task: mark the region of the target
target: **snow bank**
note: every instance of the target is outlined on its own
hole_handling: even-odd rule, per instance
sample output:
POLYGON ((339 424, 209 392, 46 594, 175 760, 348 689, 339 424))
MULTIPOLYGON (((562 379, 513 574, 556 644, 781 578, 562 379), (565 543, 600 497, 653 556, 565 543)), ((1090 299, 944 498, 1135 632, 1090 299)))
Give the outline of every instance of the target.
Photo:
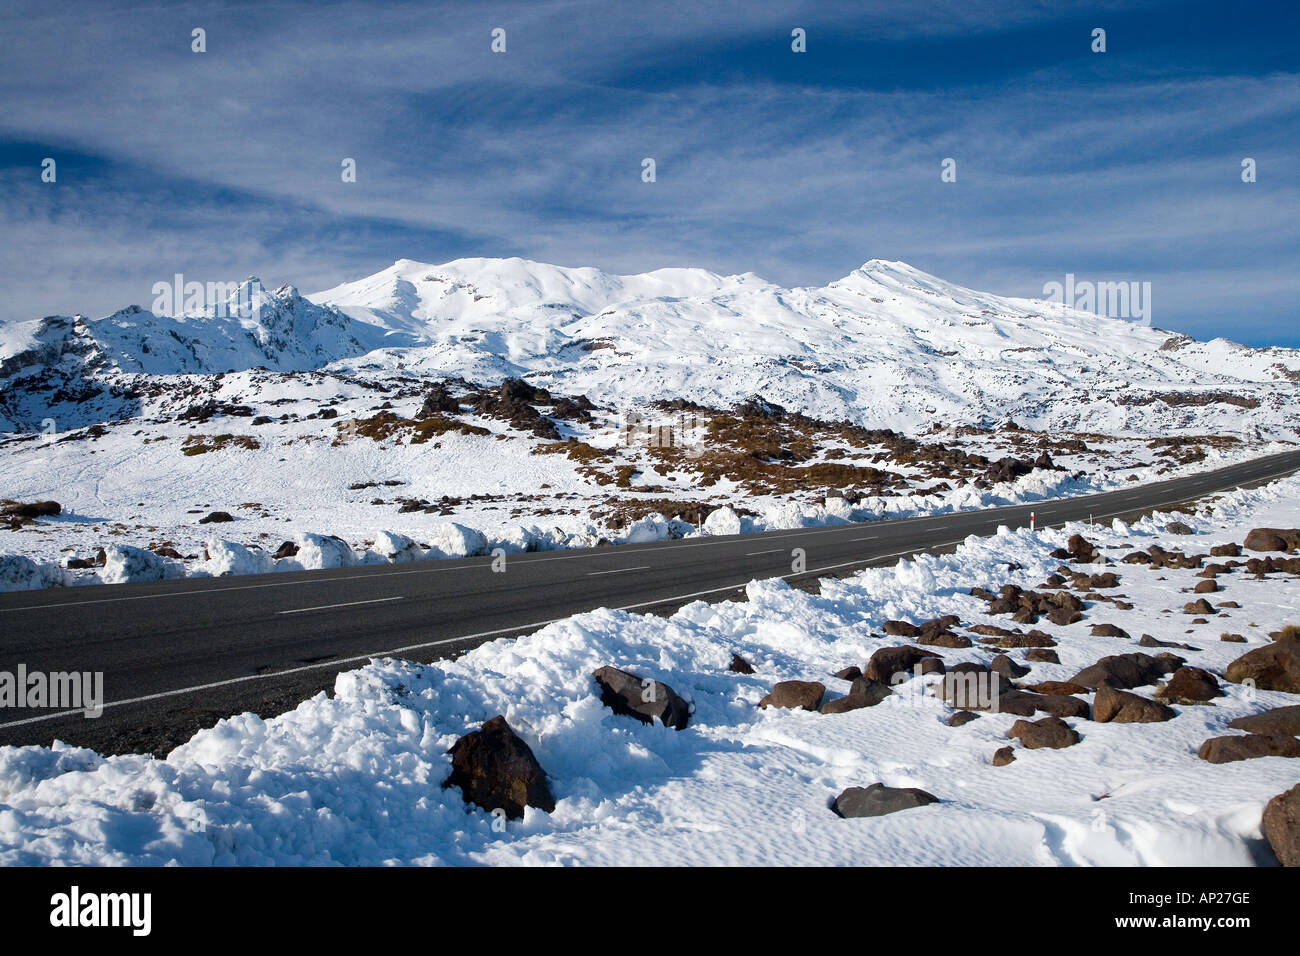
POLYGON ((476 530, 454 522, 447 522, 440 525, 434 533, 431 550, 431 554, 452 558, 483 555, 488 553, 488 545, 486 537, 476 530))
POLYGON ((32 590, 69 584, 69 576, 56 565, 36 562, 27 557, 16 555, 0 555, 0 592, 32 590))
POLYGON ((167 580, 185 577, 185 566, 178 561, 160 556, 148 550, 126 545, 110 545, 105 549, 106 559, 100 579, 109 584, 167 580))
POLYGON ((421 560, 426 557, 426 552, 413 539, 397 533, 388 531, 382 531, 377 534, 370 552, 376 556, 380 561, 398 563, 421 560))
POLYGON ((296 537, 298 552, 293 560, 297 567, 306 570, 317 570, 352 566, 357 563, 357 557, 348 543, 334 536, 326 536, 310 533, 299 533, 296 537))
POLYGON ((638 543, 646 543, 667 540, 674 536, 668 520, 662 514, 654 513, 642 518, 628 526, 619 540, 623 543, 633 544, 638 543))
POLYGON ((268 573, 276 570, 276 563, 273 557, 262 549, 247 547, 241 544, 222 539, 212 538, 205 543, 206 558, 191 569, 191 574, 195 576, 206 575, 217 577, 221 576, 268 573))
POLYGON ((741 519, 737 512, 729 506, 724 506, 708 513, 702 524, 703 533, 716 536, 735 535, 740 534, 742 530, 741 519))

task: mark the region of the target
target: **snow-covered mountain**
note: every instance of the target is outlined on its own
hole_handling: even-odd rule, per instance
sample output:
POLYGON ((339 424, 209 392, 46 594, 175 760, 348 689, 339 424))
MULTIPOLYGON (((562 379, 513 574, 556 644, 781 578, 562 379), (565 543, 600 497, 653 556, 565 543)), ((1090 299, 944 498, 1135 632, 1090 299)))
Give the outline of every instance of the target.
POLYGON ((1036 427, 1113 433, 1182 430, 1295 437, 1300 421, 1300 350, 1252 349, 1220 339, 1206 342, 1044 301, 1003 297, 962 288, 901 263, 874 260, 824 288, 783 288, 752 274, 722 276, 698 269, 664 269, 631 277, 515 259, 462 259, 439 265, 403 260, 372 276, 305 297, 289 286, 268 293, 255 279, 240 287, 239 306, 172 318, 132 307, 98 320, 56 317, 0 328, 0 381, 8 389, 43 376, 215 373, 261 366, 274 371, 333 370, 367 376, 448 376, 486 382, 517 375, 565 394, 585 394, 605 404, 684 398, 719 407, 755 395, 823 419, 844 419, 909 431, 939 423, 987 423, 1009 418, 1036 427))
POLYGON ((72 363, 90 371, 109 370, 160 375, 187 373, 208 374, 242 370, 260 366, 273 371, 308 371, 348 356, 360 355, 385 346, 418 344, 415 338, 357 321, 334 308, 313 304, 290 285, 268 292, 254 276, 239 284, 226 301, 212 305, 204 312, 179 316, 157 315, 134 304, 98 321, 77 317, 54 316, 0 328, 0 380, 52 365, 72 363))

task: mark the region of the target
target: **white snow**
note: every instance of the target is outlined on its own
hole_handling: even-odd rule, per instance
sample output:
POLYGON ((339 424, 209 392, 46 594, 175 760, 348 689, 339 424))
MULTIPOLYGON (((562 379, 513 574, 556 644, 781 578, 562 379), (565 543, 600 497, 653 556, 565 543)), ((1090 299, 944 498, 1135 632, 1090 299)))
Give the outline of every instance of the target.
POLYGON ((105 583, 114 584, 173 579, 185 576, 185 568, 181 563, 138 547, 114 544, 107 547, 104 567, 101 576, 105 583))
POLYGON ((64 585, 70 582, 71 576, 56 565, 36 562, 27 557, 19 555, 0 555, 0 591, 14 591, 31 590, 64 585))
MULTIPOLYGON (((689 605, 668 619, 602 609, 557 622, 528 637, 493 641, 459 658, 423 665, 385 658, 338 677, 333 698, 323 694, 270 721, 246 714, 219 722, 161 760, 143 756, 105 757, 65 746, 0 749, 0 864, 20 864, 673 864, 1247 865, 1259 861, 1260 815, 1265 801, 1293 785, 1298 764, 1277 757, 1216 766, 1197 759, 1196 748, 1237 716, 1296 702, 1295 696, 1229 685, 1214 706, 1176 706, 1177 718, 1161 724, 1105 724, 1072 720, 1084 739, 1065 750, 1024 750, 1005 768, 990 765, 1014 717, 990 712, 959 729, 946 726, 949 707, 919 692, 933 678, 914 678, 884 704, 839 715, 757 709, 757 701, 780 679, 821 680, 837 695, 848 687, 829 675, 901 640, 876 635, 883 620, 955 613, 966 623, 1002 623, 966 592, 973 585, 1036 584, 1059 563, 1048 554, 1077 530, 1115 556, 1154 543, 1201 552, 1257 526, 1300 526, 1300 477, 1233 493, 1198 515, 1157 515, 1127 528, 1082 524, 969 538, 953 555, 927 556, 824 583, 817 597, 775 580, 750 583, 746 601, 689 605), (455 739, 500 712, 529 744, 550 775, 558 806, 495 830, 492 817, 439 786, 451 769, 446 752, 455 739), (691 725, 682 733, 617 717, 602 706, 589 674, 608 663, 669 683, 694 706, 691 725), (839 820, 827 804, 842 788, 876 783, 929 790, 941 803, 874 819, 839 820), (751 661, 757 673, 745 677, 726 670, 733 651, 751 661), (1168 535, 1164 526, 1176 517, 1196 529, 1197 536, 1168 535)), ((1136 606, 1131 612, 1096 603, 1084 621, 1067 627, 1040 625, 1058 638, 1061 664, 1034 664, 1031 680, 1063 679, 1102 656, 1134 650, 1133 642, 1089 636, 1089 623, 1114 620, 1132 634, 1190 642, 1189 663, 1217 671, 1300 614, 1300 587, 1294 579, 1223 575, 1218 599, 1240 601, 1230 620, 1190 626, 1178 612, 1193 574, 1120 564, 1121 590, 1136 606), (1243 633, 1246 644, 1221 643, 1220 630, 1243 633)), ((943 650, 947 662, 986 659, 988 649, 943 650)))
POLYGON ((463 557, 487 554, 487 539, 481 532, 454 522, 444 522, 434 530, 431 552, 446 557, 463 557))

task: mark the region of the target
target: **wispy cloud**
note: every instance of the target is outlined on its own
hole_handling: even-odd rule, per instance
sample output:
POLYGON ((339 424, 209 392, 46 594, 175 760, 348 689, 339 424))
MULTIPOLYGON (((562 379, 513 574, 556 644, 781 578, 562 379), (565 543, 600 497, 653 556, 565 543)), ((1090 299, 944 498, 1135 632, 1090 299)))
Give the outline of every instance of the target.
POLYGON ((1065 272, 1153 281, 1157 324, 1195 333, 1300 344, 1296 159, 1300 152, 1300 86, 1295 72, 1274 68, 1273 49, 1297 35, 1295 22, 1259 22, 1251 33, 1196 34, 1197 5, 945 3, 918 17, 915 4, 571 4, 185 5, 9 9, 4 24, 2 224, 11 238, 0 261, 4 320, 76 310, 100 314, 145 297, 152 282, 177 270, 201 276, 260 276, 312 290, 380 268, 395 259, 509 254, 628 272, 684 264, 758 273, 785 284, 825 284, 871 257, 896 258, 976 287, 1026 296, 1065 272), (1088 23, 1110 27, 1111 53, 1090 55, 1088 23), (38 182, 41 156, 60 158, 58 185, 38 182), (809 29, 809 53, 789 52, 791 27, 809 29), (658 162, 658 182, 642 183, 639 163, 648 155, 658 162), (1240 182, 1241 157, 1258 160, 1259 182, 1240 182), (489 30, 507 29, 508 53, 491 54, 489 30), (208 53, 190 53, 190 29, 207 29, 208 53), (939 161, 957 158, 958 182, 940 183, 939 161), (341 158, 357 159, 358 182, 340 182, 341 158), (1255 319, 1244 326, 1223 311, 1232 303, 1255 319))

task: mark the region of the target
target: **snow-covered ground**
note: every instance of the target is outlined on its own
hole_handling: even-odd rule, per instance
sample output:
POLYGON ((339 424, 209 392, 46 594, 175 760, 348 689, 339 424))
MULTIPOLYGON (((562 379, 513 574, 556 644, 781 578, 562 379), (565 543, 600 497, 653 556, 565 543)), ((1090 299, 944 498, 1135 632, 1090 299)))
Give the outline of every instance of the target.
MULTIPOLYGON (((757 492, 728 477, 704 486, 689 456, 663 465, 647 447, 626 444, 618 415, 597 410, 587 422, 565 423, 565 435, 609 456, 597 472, 637 469, 622 488, 562 452, 539 453, 539 448, 561 448, 492 418, 465 412, 460 421, 485 430, 485 434, 445 433, 419 444, 398 435, 378 440, 354 432, 376 409, 374 394, 325 377, 315 388, 302 380, 275 383, 273 397, 256 394, 255 380, 226 381, 216 400, 257 402, 253 409, 287 416, 252 428, 249 417, 220 417, 204 423, 138 420, 106 426, 99 437, 56 435, 0 443, 0 498, 59 501, 64 512, 14 529, 0 525, 0 590, 67 584, 119 583, 163 577, 237 574, 476 554, 593 546, 603 539, 615 543, 781 529, 955 511, 1081 495, 1205 470, 1294 448, 1283 442, 1205 443, 1203 459, 1167 458, 1145 438, 1088 435, 1085 452, 1055 451, 1055 466, 984 487, 952 476, 938 481, 919 465, 897 462, 882 448, 819 440, 817 454, 799 467, 844 463, 885 468, 907 483, 848 502, 813 486, 789 493, 757 492), (310 536, 334 536, 348 543, 342 551, 322 553, 318 548, 277 560, 271 557, 286 540, 300 546, 310 536), (149 548, 172 556, 64 570, 69 559, 93 560, 101 548, 107 558, 149 548), (714 510, 698 527, 679 517, 699 504, 714 510), (199 523, 214 510, 230 515, 229 523, 199 523), (324 406, 338 418, 308 418, 324 406)), ((958 436, 937 432, 921 440, 996 459, 1008 455, 1033 457, 1042 443, 1069 436, 992 431, 958 436)), ((422 398, 391 398, 392 411, 413 423, 422 398)))
MULTIPOLYGON (((958 864, 1243 865, 1270 858, 1259 837, 1264 802, 1293 785, 1300 765, 1276 756, 1214 766, 1197 758, 1197 747, 1238 716, 1297 702, 1295 696, 1223 683, 1225 694, 1211 705, 1181 706, 1168 722, 1120 724, 1070 719, 1083 740, 1062 750, 1020 749, 1007 767, 989 762, 1016 717, 990 712, 956 729, 946 724, 952 708, 918 691, 935 677, 915 677, 878 706, 832 715, 757 707, 774 682, 790 679, 823 681, 837 695, 848 689, 833 673, 864 663, 875 649, 910 642, 879 633, 883 621, 957 614, 964 625, 1009 623, 967 592, 972 586, 1037 585, 1061 563, 1049 553, 1079 531, 1114 558, 1154 543, 1194 553, 1241 539, 1250 527, 1300 527, 1300 477, 1220 497, 1202 513, 1148 518, 1134 526, 1078 526, 969 539, 952 555, 922 558, 824 583, 816 597, 775 580, 751 583, 745 601, 688 605, 668 619, 603 610, 579 615, 522 638, 497 640, 454 660, 425 665, 384 659, 338 677, 333 698, 321 695, 272 720, 240 715, 201 732, 162 761, 148 756, 104 756, 60 746, 0 749, 0 863, 369 864, 958 864), (548 771, 557 804, 553 814, 529 808, 523 820, 503 825, 440 785, 450 771, 450 744, 496 714, 503 714, 548 771), (616 716, 603 706, 590 674, 610 663, 668 683, 695 707, 690 725, 681 732, 616 716), (840 819, 827 806, 841 789, 875 783, 926 789, 941 802, 872 819, 840 819), (733 652, 754 664, 752 676, 728 671, 733 652), (1165 531, 1175 517, 1193 526, 1192 537, 1165 531)), ((1215 673, 1286 624, 1300 623, 1300 581, 1285 575, 1222 574, 1214 600, 1240 604, 1199 626, 1181 611, 1195 572, 1115 564, 1130 611, 1097 601, 1075 625, 1036 625, 1056 637, 1061 664, 1034 663, 1027 681, 1062 680, 1104 656, 1134 651, 1138 634, 1195 646, 1175 653, 1215 673), (1134 638, 1090 637, 1091 623, 1116 623, 1134 638), (1221 642, 1220 632, 1240 633, 1246 643, 1221 642)), ((987 660, 995 651, 979 646, 939 651, 948 663, 987 660)))

